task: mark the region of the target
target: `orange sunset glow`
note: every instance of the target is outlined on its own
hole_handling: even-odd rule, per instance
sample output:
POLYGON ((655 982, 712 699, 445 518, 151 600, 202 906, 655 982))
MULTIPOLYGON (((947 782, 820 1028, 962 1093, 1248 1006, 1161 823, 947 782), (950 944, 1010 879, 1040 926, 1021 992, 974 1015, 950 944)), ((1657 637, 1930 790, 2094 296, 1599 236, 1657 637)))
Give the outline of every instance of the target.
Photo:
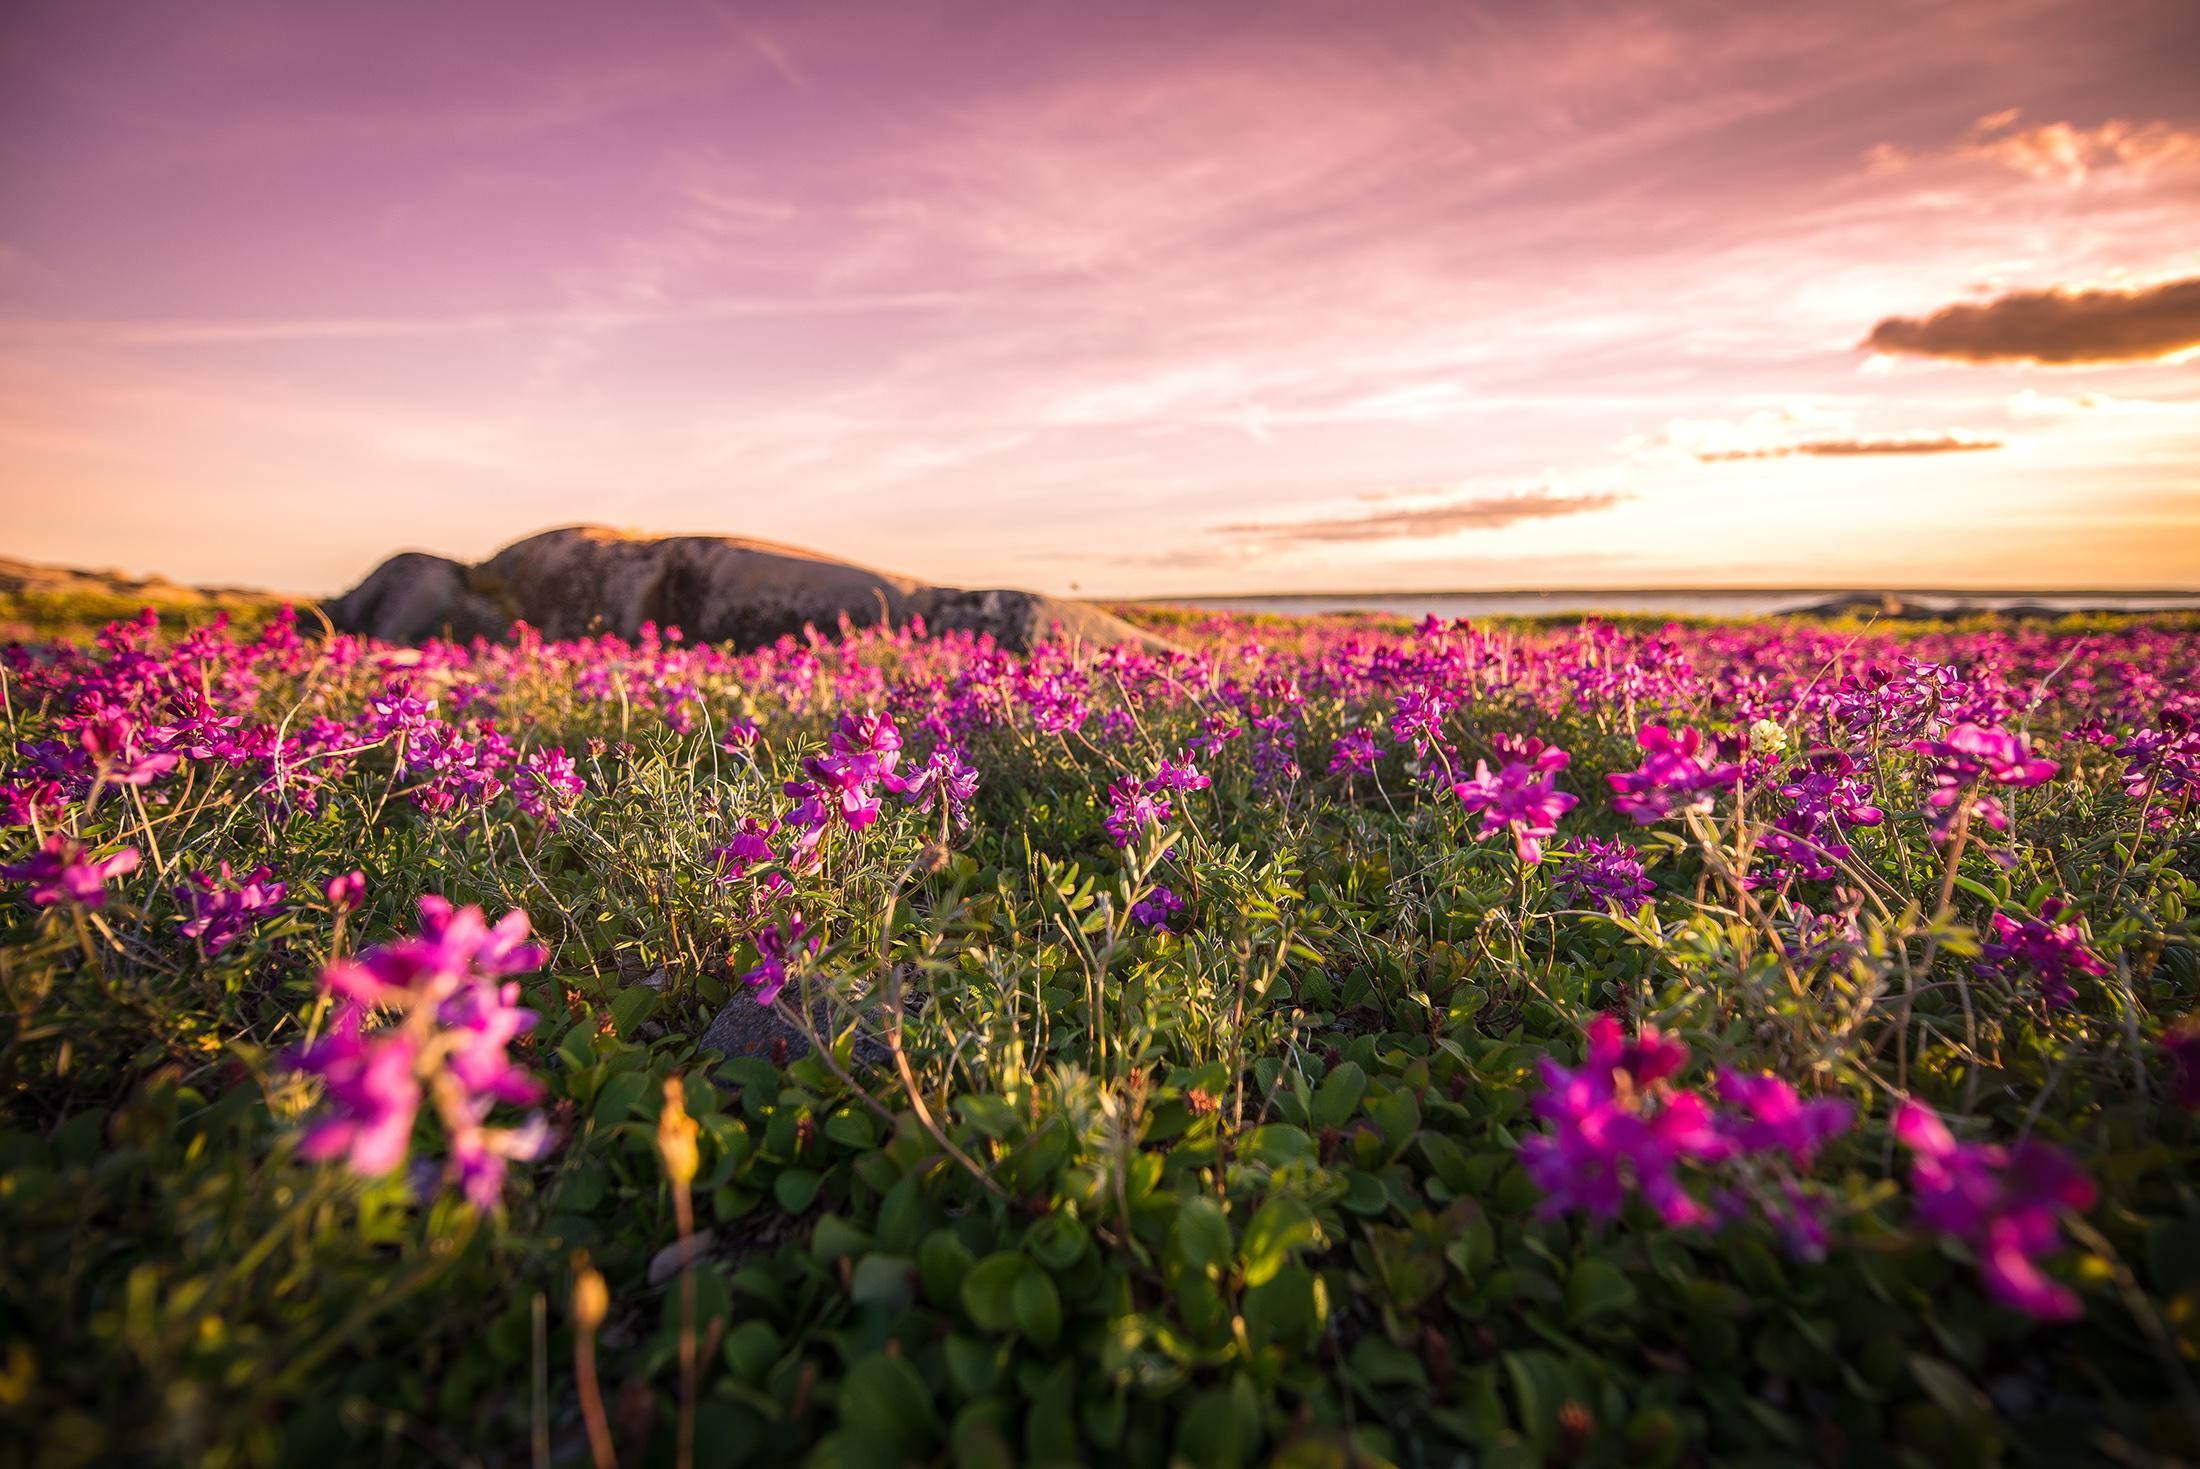
POLYGON ((1233 5, 574 3, 346 6, 22 0, 0 18, 0 481, 8 555, 325 594, 404 546, 475 560, 531 530, 577 522, 764 536, 945 583, 1115 596, 1414 587, 1797 585, 2200 589, 2200 11, 2181 3, 1233 5))

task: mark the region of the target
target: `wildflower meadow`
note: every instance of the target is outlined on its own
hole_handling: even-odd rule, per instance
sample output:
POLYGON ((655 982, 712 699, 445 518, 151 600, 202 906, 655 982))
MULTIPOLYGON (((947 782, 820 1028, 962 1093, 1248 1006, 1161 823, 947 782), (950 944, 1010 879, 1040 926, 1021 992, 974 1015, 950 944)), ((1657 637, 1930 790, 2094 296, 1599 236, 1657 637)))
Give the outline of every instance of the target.
POLYGON ((2135 1464, 2200 1462, 2200 670, 2192 622, 2101 619, 1889 631, 1851 623, 1486 625, 1150 614, 1175 653, 1048 644, 1019 657, 971 636, 843 626, 742 654, 646 626, 638 638, 382 646, 279 617, 248 631, 119 621, 89 643, 13 644, 0 657, 8 751, 0 785, 0 1465, 935 1466, 1358 1466, 2135 1464))

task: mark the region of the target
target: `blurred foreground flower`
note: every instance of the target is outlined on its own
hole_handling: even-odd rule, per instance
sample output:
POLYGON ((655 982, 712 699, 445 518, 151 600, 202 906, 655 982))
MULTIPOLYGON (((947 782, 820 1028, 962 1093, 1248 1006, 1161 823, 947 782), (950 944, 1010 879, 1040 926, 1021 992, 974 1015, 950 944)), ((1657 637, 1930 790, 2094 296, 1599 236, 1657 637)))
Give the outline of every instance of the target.
POLYGON ((0 877, 29 883, 25 894, 34 905, 47 906, 67 902, 96 907, 104 904, 106 880, 132 872, 139 864, 139 855, 135 847, 124 847, 97 861, 88 859, 82 843, 58 833, 49 833, 38 852, 25 861, 0 868, 0 877))
POLYGON ((517 1129, 483 1125, 497 1101, 526 1105, 541 1098, 542 1086, 505 1054, 508 1043, 535 1025, 536 1013, 518 1006, 520 985, 500 978, 541 967, 547 951, 526 942, 530 921, 517 910, 490 927, 477 907, 457 909, 438 897, 421 898, 422 931, 324 969, 321 983, 341 1003, 331 1034, 290 1054, 291 1067, 323 1077, 332 1114, 308 1128, 299 1146, 301 1155, 322 1161, 346 1154, 355 1173, 385 1175, 403 1161, 423 1095, 432 1097, 449 1141, 447 1168, 474 1207, 488 1209, 498 1201, 508 1160, 540 1157, 551 1141, 548 1126, 538 1113, 517 1129), (365 1028, 370 1014, 381 1009, 402 1012, 397 1025, 369 1033, 365 1028))
POLYGON ((2028 1139, 2008 1149, 1996 1144, 1958 1143, 1931 1109, 1906 1101, 1893 1116, 1894 1135, 1915 1154, 1911 1176, 1918 1218, 1930 1227, 1963 1240, 1976 1252, 1989 1296, 2036 1317, 2068 1321, 2083 1313, 2076 1294, 2050 1280, 2038 1267, 2035 1259, 2061 1247, 2058 1210, 2067 1207, 2083 1211, 2093 1206, 2098 1192, 2073 1159, 2050 1144, 2028 1139))

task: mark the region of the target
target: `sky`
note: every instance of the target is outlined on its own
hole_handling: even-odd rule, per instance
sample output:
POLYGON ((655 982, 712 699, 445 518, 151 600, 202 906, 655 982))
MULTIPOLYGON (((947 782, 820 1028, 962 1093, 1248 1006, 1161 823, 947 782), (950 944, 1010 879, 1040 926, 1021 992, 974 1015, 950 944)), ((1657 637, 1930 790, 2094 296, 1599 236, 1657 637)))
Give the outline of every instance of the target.
POLYGON ((476 560, 533 531, 575 523, 775 539, 941 583, 1128 597, 1272 591, 1773 585, 2200 589, 2200 21, 2189 0, 1536 3, 739 3, 735 0, 380 0, 370 7, 267 0, 13 0, 0 11, 0 555, 320 594, 343 589, 400 548, 476 560))

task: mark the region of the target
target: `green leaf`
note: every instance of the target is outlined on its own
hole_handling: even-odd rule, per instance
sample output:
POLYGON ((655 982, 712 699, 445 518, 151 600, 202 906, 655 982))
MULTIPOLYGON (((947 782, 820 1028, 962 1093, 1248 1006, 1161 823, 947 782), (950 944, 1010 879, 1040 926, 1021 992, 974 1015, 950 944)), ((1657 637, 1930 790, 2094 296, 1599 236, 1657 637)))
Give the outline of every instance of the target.
POLYGON ((648 985, 637 985, 621 990, 612 1000, 609 1008, 615 1031, 621 1041, 627 1040, 634 1029, 648 1019, 656 1008, 661 997, 658 991, 648 985))
POLYGON ((808 1209, 823 1182, 823 1175, 804 1168, 786 1168, 780 1172, 774 1182, 774 1195, 781 1208, 791 1214, 800 1214, 808 1209))
POLYGON ((1255 1213, 1246 1227, 1240 1250, 1246 1286, 1257 1286, 1275 1277, 1293 1251, 1310 1246, 1316 1231, 1311 1213, 1297 1200, 1282 1194, 1272 1194, 1255 1213))
POLYGON ((593 1028, 591 1017, 584 1015, 565 1035, 560 1042, 557 1051, 562 1069, 569 1073, 582 1072, 596 1063, 591 1041, 593 1028))
POLYGON ((1015 1107, 1004 1098, 995 1095, 975 1094, 956 1099, 954 1106, 962 1118, 990 1138, 1012 1142, 1020 1138, 1025 1130, 1023 1119, 1015 1107))
POLYGON ((1322 1279, 1297 1263, 1286 1263, 1271 1279, 1246 1291, 1241 1300, 1241 1309, 1249 1325, 1258 1325, 1300 1351, 1310 1349, 1327 1325, 1329 1309, 1326 1286, 1322 1279))
POLYGON ((1574 1266, 1568 1278, 1565 1305, 1568 1324, 1574 1326, 1608 1312, 1628 1310, 1636 1303, 1636 1292, 1632 1284, 1618 1267, 1603 1259, 1591 1257, 1574 1266))
POLYGON ((1077 1218, 1064 1211, 1056 1211, 1039 1220, 1025 1236, 1024 1248, 1049 1270, 1067 1270, 1083 1257, 1088 1243, 1087 1231, 1077 1218))
POLYGON ((1315 1127, 1340 1127, 1354 1114, 1367 1087, 1366 1073, 1357 1064, 1347 1060, 1329 1072, 1314 1095, 1311 1111, 1315 1127))
POLYGON ((939 1229, 925 1237, 918 1251, 918 1266, 926 1297, 937 1309, 950 1309, 961 1297, 962 1286, 974 1263, 975 1257, 967 1245, 950 1229, 939 1229))
POLYGON ((727 1368, 738 1378, 752 1387, 760 1387, 773 1364, 779 1359, 782 1349, 778 1333, 765 1321, 752 1317, 732 1329, 726 1336, 722 1351, 727 1368))
POLYGON ((1242 1147, 1245 1153, 1272 1167, 1279 1167, 1296 1159, 1314 1160, 1318 1158, 1318 1149, 1312 1138, 1302 1129, 1285 1124, 1270 1124, 1255 1129, 1245 1137, 1242 1147))
POLYGON ((1000 1380, 1014 1352, 1013 1340, 994 1341, 950 1333, 943 1344, 949 1376, 958 1391, 966 1397, 975 1398, 991 1392, 1000 1380))
POLYGON ((861 1149, 870 1149, 875 1139, 871 1115, 867 1110, 851 1107, 834 1113, 826 1122, 824 1130, 828 1138, 845 1146, 861 1149))
POLYGON ((755 1089, 768 1098, 775 1099, 780 1089, 780 1073, 766 1059, 756 1056, 738 1056, 725 1061, 719 1069, 719 1076, 732 1085, 755 1089))
POLYGON ((1389 1209, 1391 1200, 1383 1180, 1377 1175, 1355 1168, 1347 1173, 1347 1191, 1341 1201, 1345 1208, 1363 1216, 1380 1216, 1389 1209))
POLYGON ((898 1314, 911 1308, 914 1303, 914 1293, 910 1277, 916 1272, 916 1264, 909 1256, 872 1252, 863 1255, 857 1262, 851 1276, 850 1298, 854 1303, 883 1305, 892 1314, 898 1314))
POLYGON ((923 1378, 906 1358, 881 1352, 861 1358, 851 1368, 840 1385, 838 1407, 842 1432, 884 1443, 904 1458, 923 1458, 940 1437, 940 1426, 932 1408, 932 1395, 923 1378))
POLYGON ((880 1249, 895 1253, 913 1253, 921 1241, 944 1222, 944 1215, 923 1189, 921 1178, 911 1173, 896 1180, 886 1192, 879 1209, 876 1224, 877 1241, 880 1249))
POLYGON ((1015 1460, 1001 1426, 1007 1414, 996 1401, 987 1400, 969 1404, 958 1417, 953 1430, 951 1446, 954 1469, 1015 1469, 1015 1460))
POLYGON ((626 1121, 641 1109, 645 1093, 650 1089, 651 1077, 645 1072, 625 1072, 609 1078, 599 1095, 592 1115, 600 1127, 612 1127, 626 1121))
POLYGON ((1419 1126, 1420 1116, 1418 1103, 1411 1089, 1400 1086, 1384 1097, 1367 1099, 1363 1109, 1384 1135, 1383 1161, 1387 1164, 1397 1159, 1411 1142, 1419 1126))
POLYGON ((1353 1370, 1372 1385, 1426 1388, 1428 1380, 1422 1363, 1416 1356, 1379 1335, 1372 1334, 1363 1338, 1353 1351, 1351 1359, 1353 1370))
POLYGON ((1255 1445, 1246 1442, 1245 1419, 1228 1388, 1211 1388, 1193 1399, 1177 1422, 1177 1455, 1201 1469, 1239 1469, 1255 1445))
POLYGON ((1029 1257, 1017 1252, 998 1252, 972 1266, 962 1281, 960 1295, 964 1308, 974 1322, 983 1329, 991 1331, 1011 1330, 1017 1327, 1015 1296, 1016 1285, 1027 1275, 1040 1273, 1029 1257))
POLYGON ((1029 1269, 1016 1280, 1011 1293, 1012 1313, 1016 1329, 1026 1338, 1042 1348, 1051 1347, 1061 1334, 1062 1311, 1059 1293, 1051 1276, 1041 1270, 1029 1269))
POLYGON ((833 1213, 826 1213, 820 1217, 813 1231, 810 1250, 813 1259, 832 1260, 845 1256, 862 1254, 871 1248, 872 1240, 868 1234, 833 1213))
POLYGON ((1185 1199, 1178 1209, 1175 1231, 1179 1250, 1186 1262, 1198 1271, 1212 1273, 1226 1267, 1232 1259, 1235 1245, 1229 1225, 1219 1206, 1208 1196, 1201 1194, 1185 1199))
POLYGON ((1034 1397, 1026 1421, 1027 1460, 1034 1466, 1074 1464, 1080 1460, 1074 1411, 1076 1383, 1074 1361, 1062 1361, 1043 1381, 1034 1397))

